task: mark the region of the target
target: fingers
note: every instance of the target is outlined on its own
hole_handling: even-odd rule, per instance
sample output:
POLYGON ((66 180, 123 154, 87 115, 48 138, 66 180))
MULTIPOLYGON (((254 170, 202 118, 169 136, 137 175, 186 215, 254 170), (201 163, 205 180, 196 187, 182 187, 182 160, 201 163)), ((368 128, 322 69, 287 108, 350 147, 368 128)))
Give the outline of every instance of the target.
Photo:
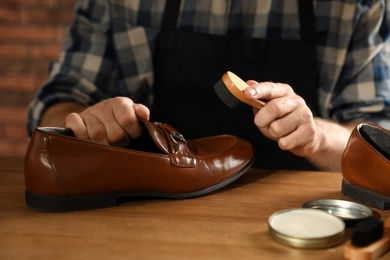
MULTIPOLYGON (((149 118, 149 112, 148 108, 141 104, 134 104, 131 100, 131 102, 127 99, 119 99, 116 104, 113 108, 113 114, 117 124, 116 125, 121 127, 122 133, 128 135, 132 139, 136 138, 140 136, 142 132, 142 128, 138 122, 139 119, 143 119, 148 120, 149 118)), ((113 138, 116 137, 120 134, 116 132, 113 138)), ((121 138, 123 136, 118 136, 121 138)))
POLYGON ((258 82, 254 80, 248 80, 246 83, 250 86, 252 86, 258 84, 258 82))
POLYGON ((105 106, 101 104, 89 108, 78 114, 76 113, 72 113, 67 116, 65 120, 65 126, 73 131, 76 137, 80 139, 90 141, 101 144, 108 145, 115 145, 120 146, 125 145, 128 141, 128 137, 121 132, 125 132, 120 128, 112 117, 107 116, 107 114, 110 114, 110 110, 104 108, 105 106))
POLYGON ((312 152, 315 148, 316 142, 315 142, 317 135, 316 129, 310 125, 306 124, 305 125, 301 125, 294 131, 278 140, 278 144, 281 149, 284 150, 293 152, 295 155, 302 156, 312 152))
POLYGON ((267 82, 263 82, 257 83, 256 81, 250 80, 246 83, 250 86, 244 90, 245 94, 248 99, 253 100, 255 99, 270 100, 293 94, 294 92, 290 86, 286 84, 281 83, 267 82))
POLYGON ((296 95, 290 86, 286 84, 269 82, 260 82, 262 83, 253 84, 248 87, 247 95, 254 99, 264 99, 268 100, 266 105, 262 109, 258 111, 255 121, 256 125, 261 128, 269 126, 271 133, 274 133, 275 137, 281 137, 283 134, 282 128, 290 131, 297 128, 302 119, 306 120, 308 115, 311 116, 311 112, 306 105, 305 101, 300 96, 296 95))
POLYGON ((68 128, 72 129, 73 132, 77 138, 84 140, 89 140, 89 136, 85 125, 80 115, 76 113, 70 113, 65 119, 65 127, 68 128))
POLYGON ((258 126, 263 127, 269 125, 279 119, 276 123, 275 129, 279 125, 284 125, 288 123, 294 125, 299 124, 302 120, 306 120, 307 116, 311 116, 311 111, 306 105, 305 101, 300 97, 296 95, 289 96, 273 99, 268 101, 266 105, 258 113, 258 126))
POLYGON ((106 145, 112 145, 122 147, 129 145, 132 139, 139 137, 142 133, 142 129, 138 122, 139 119, 143 119, 148 120, 150 112, 148 108, 140 104, 134 104, 131 99, 122 97, 117 97, 103 101, 89 108, 78 114, 72 113, 67 116, 65 122, 66 127, 71 128, 77 138, 94 142, 106 145))
POLYGON ((270 139, 278 142, 279 147, 283 150, 289 150, 298 155, 304 155, 313 149, 316 143, 317 137, 316 127, 312 112, 303 99, 303 98, 296 94, 290 86, 286 84, 269 82, 263 82, 257 83, 254 81, 247 81, 249 87, 244 91, 248 99, 262 99, 267 100, 266 105, 259 110, 255 110, 255 124, 264 135, 270 139))
POLYGON ((301 156, 307 155, 312 152, 317 142, 317 134, 316 127, 313 116, 310 110, 301 108, 293 111, 281 117, 276 119, 268 124, 261 123, 260 111, 255 117, 255 123, 263 134, 270 139, 278 142, 279 147, 283 150, 290 151, 295 154, 301 156))
POLYGON ((139 120, 140 119, 146 120, 148 121, 150 116, 150 112, 148 108, 144 105, 143 104, 139 104, 135 103, 133 106, 133 108, 139 120))

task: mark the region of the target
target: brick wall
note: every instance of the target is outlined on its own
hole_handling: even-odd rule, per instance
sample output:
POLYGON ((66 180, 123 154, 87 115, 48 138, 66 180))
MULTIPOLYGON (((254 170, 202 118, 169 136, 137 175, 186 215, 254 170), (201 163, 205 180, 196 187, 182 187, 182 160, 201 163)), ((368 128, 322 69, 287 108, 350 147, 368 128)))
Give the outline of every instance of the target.
POLYGON ((57 59, 61 48, 64 32, 73 19, 73 10, 76 0, 0 0, 0 156, 23 156, 27 145, 26 122, 26 109, 33 95, 47 79, 49 62, 57 59))

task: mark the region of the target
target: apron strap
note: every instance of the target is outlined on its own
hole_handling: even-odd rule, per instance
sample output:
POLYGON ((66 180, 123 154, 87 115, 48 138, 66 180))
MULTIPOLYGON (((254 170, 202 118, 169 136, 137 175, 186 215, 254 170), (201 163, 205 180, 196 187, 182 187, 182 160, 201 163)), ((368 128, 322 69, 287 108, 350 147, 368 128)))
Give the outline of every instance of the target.
MULTIPOLYGON (((313 5, 313 0, 306 1, 308 0, 298 0, 299 10, 300 34, 302 41, 315 43, 315 19, 313 5)), ((166 4, 165 6, 161 28, 163 30, 176 30, 177 22, 179 15, 180 10, 181 0, 166 0, 166 4)))
POLYGON ((314 13, 313 2, 312 0, 306 1, 308 0, 298 0, 299 10, 300 32, 301 41, 314 43, 316 42, 315 31, 315 18, 314 13))
POLYGON ((166 4, 165 6, 161 28, 163 30, 175 30, 177 26, 177 22, 179 14, 180 8, 181 0, 166 0, 166 4))

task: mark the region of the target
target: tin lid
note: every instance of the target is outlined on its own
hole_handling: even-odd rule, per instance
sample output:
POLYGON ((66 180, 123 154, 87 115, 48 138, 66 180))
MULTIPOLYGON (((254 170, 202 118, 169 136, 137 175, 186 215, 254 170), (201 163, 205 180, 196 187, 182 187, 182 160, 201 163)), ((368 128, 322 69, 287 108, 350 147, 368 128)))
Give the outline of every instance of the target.
POLYGON ((302 205, 303 208, 319 209, 328 213, 336 216, 344 220, 347 226, 352 226, 358 222, 365 219, 369 218, 373 216, 373 211, 369 208, 361 204, 344 200, 328 199, 322 199, 318 200, 312 200, 307 202, 302 205))
POLYGON ((345 223, 338 217, 316 209, 300 208, 296 208, 277 212, 271 215, 268 220, 269 234, 274 240, 282 244, 296 248, 317 249, 327 248, 335 246, 339 244, 343 241, 345 229, 345 223))

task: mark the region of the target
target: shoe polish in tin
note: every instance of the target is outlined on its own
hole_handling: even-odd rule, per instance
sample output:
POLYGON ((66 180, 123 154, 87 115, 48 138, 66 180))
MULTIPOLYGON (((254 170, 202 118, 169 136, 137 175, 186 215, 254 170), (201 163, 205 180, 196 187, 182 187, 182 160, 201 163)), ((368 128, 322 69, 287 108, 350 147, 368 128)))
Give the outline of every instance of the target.
POLYGON ((295 209, 289 209, 274 213, 269 218, 268 223, 270 236, 276 241, 284 245, 285 245, 297 248, 312 249, 321 249, 333 247, 339 244, 344 240, 345 224, 340 218, 322 211, 315 209, 297 208, 295 209))

